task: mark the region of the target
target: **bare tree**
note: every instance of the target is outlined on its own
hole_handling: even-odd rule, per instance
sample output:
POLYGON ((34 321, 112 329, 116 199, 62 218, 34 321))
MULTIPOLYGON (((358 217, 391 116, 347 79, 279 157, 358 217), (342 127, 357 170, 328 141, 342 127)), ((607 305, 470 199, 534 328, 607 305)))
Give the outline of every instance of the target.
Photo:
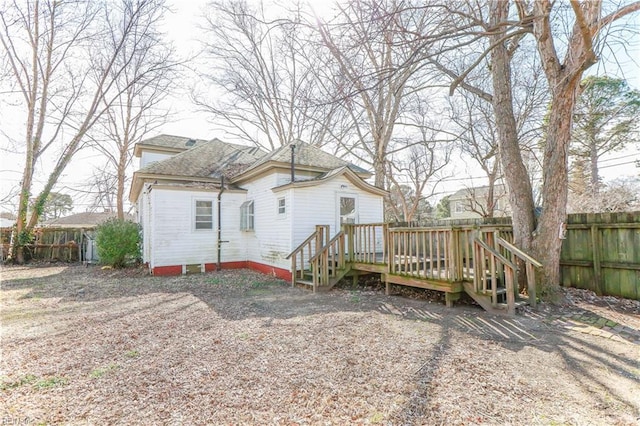
POLYGON ((430 102, 417 94, 413 94, 414 100, 404 112, 401 119, 396 124, 396 135, 392 139, 387 156, 387 170, 386 175, 390 192, 389 209, 397 220, 411 222, 418 213, 427 213, 422 211, 428 204, 428 199, 434 196, 439 184, 444 177, 444 169, 449 163, 453 149, 454 135, 441 129, 445 126, 433 117, 442 115, 430 107, 430 102), (399 129, 405 135, 401 137, 399 129))
POLYGON ((119 94, 115 81, 135 56, 139 45, 159 18, 163 9, 162 0, 115 0, 105 3, 78 1, 63 2, 50 0, 14 1, 0 11, 0 42, 2 53, 10 67, 12 84, 20 95, 26 125, 24 133, 25 163, 22 179, 16 231, 16 261, 23 262, 22 248, 31 238, 31 231, 38 221, 45 201, 61 175, 78 150, 83 147, 86 134, 119 94), (34 174, 41 158, 54 144, 62 148, 42 190, 35 198, 35 207, 27 218, 28 201, 31 194, 34 174))
POLYGON ((571 132, 571 120, 578 88, 584 71, 597 61, 597 52, 604 47, 604 30, 616 20, 640 9, 640 2, 623 5, 613 4, 603 17, 603 2, 571 0, 569 9, 549 0, 536 0, 531 3, 516 0, 489 2, 488 11, 471 2, 449 9, 461 31, 469 33, 470 44, 483 37, 485 44, 473 63, 459 73, 444 71, 453 79, 451 90, 462 87, 490 100, 493 106, 500 150, 500 157, 509 189, 514 228, 514 237, 517 243, 526 250, 530 250, 544 263, 544 272, 541 278, 546 290, 553 291, 560 281, 559 259, 562 240, 558 237, 566 219, 568 168, 568 151, 571 132), (535 42, 537 53, 549 87, 550 107, 548 118, 548 130, 544 140, 542 197, 543 203, 542 215, 536 223, 534 215, 534 198, 518 135, 518 125, 514 108, 513 77, 514 57, 521 42, 531 33, 535 42), (465 81, 471 69, 481 64, 485 57, 490 58, 490 68, 493 88, 490 95, 465 81))
POLYGON ((167 97, 171 89, 176 87, 178 63, 171 58, 174 54, 172 47, 163 39, 155 25, 148 28, 145 37, 137 40, 133 55, 127 50, 122 50, 117 59, 119 66, 112 71, 113 82, 117 96, 109 101, 103 97, 105 112, 89 135, 91 145, 100 151, 106 159, 106 166, 98 173, 94 175, 93 183, 97 184, 97 200, 103 200, 105 193, 112 193, 118 218, 124 219, 125 189, 133 159, 133 147, 156 129, 165 123, 170 115, 168 110, 162 108, 158 105, 167 97), (114 184, 113 188, 104 187, 109 183, 114 184))
POLYGON ((315 48, 308 25, 304 23, 299 5, 294 10, 281 12, 286 13, 289 17, 272 18, 264 3, 252 7, 243 1, 211 2, 206 19, 204 49, 206 61, 197 71, 205 85, 194 90, 193 99, 200 108, 211 113, 213 118, 234 137, 249 141, 260 147, 272 150, 282 145, 301 139, 319 146, 334 138, 330 124, 337 119, 338 107, 335 103, 317 100, 318 87, 323 83, 315 77, 318 64, 326 61, 320 59, 321 51, 315 48), (208 97, 206 88, 212 94, 208 97))
POLYGON ((420 72, 425 42, 424 35, 433 29, 433 17, 426 9, 408 8, 396 1, 369 0, 365 1, 352 1, 339 7, 338 16, 334 22, 317 22, 322 40, 336 62, 338 74, 333 77, 335 87, 339 89, 345 107, 354 124, 355 140, 348 140, 342 145, 348 152, 373 167, 375 175, 375 186, 385 188, 385 174, 392 170, 387 164, 395 129, 405 109, 409 96, 424 88, 425 80, 420 72))

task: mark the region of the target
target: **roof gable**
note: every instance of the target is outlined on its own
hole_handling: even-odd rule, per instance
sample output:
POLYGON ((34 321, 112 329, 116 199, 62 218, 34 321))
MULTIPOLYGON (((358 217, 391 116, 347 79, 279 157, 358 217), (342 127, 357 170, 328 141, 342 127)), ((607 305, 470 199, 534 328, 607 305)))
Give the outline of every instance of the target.
POLYGON ((272 188, 272 191, 277 192, 291 188, 299 188, 316 186, 334 179, 340 176, 344 176, 346 178, 361 190, 383 196, 387 194, 387 191, 369 184, 347 166, 345 166, 328 171, 313 179, 298 181, 272 188))

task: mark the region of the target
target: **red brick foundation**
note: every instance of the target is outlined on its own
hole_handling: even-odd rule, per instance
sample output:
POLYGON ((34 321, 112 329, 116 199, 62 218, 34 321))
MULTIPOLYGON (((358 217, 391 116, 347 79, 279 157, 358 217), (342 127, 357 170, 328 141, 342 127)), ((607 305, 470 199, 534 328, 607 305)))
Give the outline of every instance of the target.
MULTIPOLYGON (((292 277, 291 272, 287 270, 251 261, 240 261, 236 262, 223 262, 221 265, 221 269, 240 269, 247 268, 288 281, 290 281, 292 277)), ((174 265, 170 266, 162 266, 153 268, 151 273, 155 276, 173 276, 182 274, 182 265, 174 265)), ((213 263, 205 263, 204 267, 206 272, 212 272, 217 270, 217 264, 213 263)))

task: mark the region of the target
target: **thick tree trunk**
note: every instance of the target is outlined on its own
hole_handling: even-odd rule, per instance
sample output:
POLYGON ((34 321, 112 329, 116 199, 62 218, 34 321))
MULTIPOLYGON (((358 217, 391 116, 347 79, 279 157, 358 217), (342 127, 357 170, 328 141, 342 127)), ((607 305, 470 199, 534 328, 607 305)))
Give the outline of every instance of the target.
POLYGON ((580 78, 576 78, 563 86, 552 91, 551 109, 549 119, 549 129, 546 139, 544 158, 542 195, 544 206, 538 225, 534 245, 534 256, 543 263, 543 271, 540 283, 543 287, 541 293, 550 292, 555 287, 560 285, 560 258, 564 227, 566 223, 566 209, 568 189, 568 151, 571 133, 572 114, 575 103, 576 87, 580 78))
MULTIPOLYGON (((512 218, 515 244, 526 251, 531 250, 532 238, 532 232, 534 228, 534 200, 528 173, 523 161, 517 133, 517 127, 513 107, 510 58, 504 42, 498 43, 503 34, 498 33, 489 37, 492 44, 498 44, 491 52, 492 65, 491 69, 494 93, 492 100, 498 134, 498 142, 501 162, 509 192, 509 199, 512 210, 512 218)), ((504 21, 508 18, 509 3, 505 1, 493 1, 491 5, 491 14, 492 26, 504 21)))

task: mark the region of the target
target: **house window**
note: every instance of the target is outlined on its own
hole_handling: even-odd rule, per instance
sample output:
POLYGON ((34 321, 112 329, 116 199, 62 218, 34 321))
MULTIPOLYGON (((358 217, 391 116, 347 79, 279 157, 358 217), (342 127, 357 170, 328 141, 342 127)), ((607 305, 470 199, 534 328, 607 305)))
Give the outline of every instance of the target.
POLYGON ((279 216, 284 216, 286 213, 286 200, 283 196, 283 198, 278 198, 277 203, 278 201, 278 209, 277 211, 279 216))
POLYGON ((210 201, 200 200, 195 200, 195 230, 209 230, 213 229, 213 202, 209 200, 210 201))
POLYGON ((356 224, 356 199, 353 197, 340 197, 340 224, 356 224))
POLYGON ((240 208, 241 220, 241 225, 240 230, 247 231, 254 230, 254 201, 247 201, 242 204, 240 208))
POLYGON ((455 204, 455 213, 463 213, 466 211, 466 207, 464 202, 462 201, 457 201, 455 204))

